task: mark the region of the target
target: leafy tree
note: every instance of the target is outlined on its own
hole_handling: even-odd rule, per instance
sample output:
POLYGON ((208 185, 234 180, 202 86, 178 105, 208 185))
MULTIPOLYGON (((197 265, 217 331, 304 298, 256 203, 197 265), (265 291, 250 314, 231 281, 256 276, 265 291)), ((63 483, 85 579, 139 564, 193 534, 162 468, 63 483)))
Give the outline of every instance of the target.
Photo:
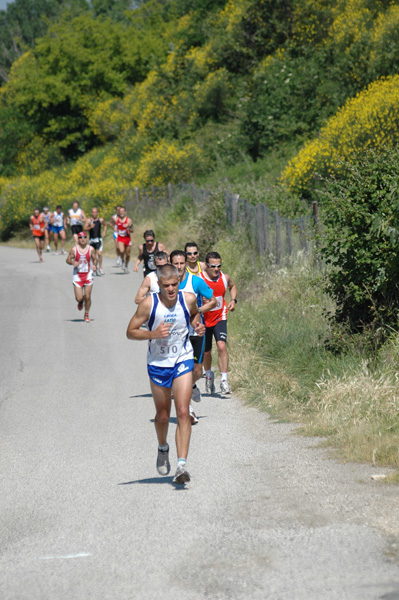
POLYGON ((0 77, 4 82, 8 81, 8 76, 12 63, 26 51, 34 46, 35 40, 46 33, 50 25, 56 21, 64 10, 68 11, 70 18, 89 9, 89 4, 84 0, 69 0, 65 3, 61 0, 15 0, 8 5, 6 10, 0 12, 0 36, 1 40, 0 53, 0 77))
POLYGON ((35 48, 24 55, 14 63, 9 81, 3 89, 3 103, 8 111, 14 109, 23 115, 33 131, 52 144, 57 143, 67 158, 73 158, 95 144, 95 137, 88 124, 88 118, 92 105, 100 99, 123 96, 129 84, 142 79, 145 73, 138 44, 125 26, 113 23, 108 19, 95 18, 88 13, 71 20, 51 27, 47 35, 38 40, 35 48))

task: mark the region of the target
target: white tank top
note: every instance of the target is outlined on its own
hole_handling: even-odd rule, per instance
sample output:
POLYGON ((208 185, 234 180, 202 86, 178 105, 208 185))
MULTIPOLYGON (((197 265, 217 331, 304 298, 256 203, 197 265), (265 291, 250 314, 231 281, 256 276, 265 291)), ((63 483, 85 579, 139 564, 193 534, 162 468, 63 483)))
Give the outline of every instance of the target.
POLYGON ((69 209, 70 224, 73 225, 81 225, 82 223, 82 219, 81 221, 82 215, 82 211, 79 207, 76 212, 72 209, 69 209))
POLYGON ((53 225, 57 227, 62 227, 64 224, 64 216, 62 212, 60 213, 54 212, 53 215, 53 225))
POLYGON ((148 277, 150 278, 150 288, 149 292, 152 293, 159 293, 160 289, 159 288, 158 280, 157 276, 156 271, 152 271, 154 272, 149 273, 148 277))
POLYGON ((177 303, 171 308, 167 308, 159 299, 158 294, 152 294, 152 306, 149 319, 147 323, 150 331, 155 330, 163 321, 171 326, 168 338, 161 338, 150 340, 147 355, 147 362, 151 365, 168 368, 173 367, 178 363, 189 359, 193 359, 193 350, 189 338, 189 326, 190 314, 185 301, 183 292, 178 292, 177 303))

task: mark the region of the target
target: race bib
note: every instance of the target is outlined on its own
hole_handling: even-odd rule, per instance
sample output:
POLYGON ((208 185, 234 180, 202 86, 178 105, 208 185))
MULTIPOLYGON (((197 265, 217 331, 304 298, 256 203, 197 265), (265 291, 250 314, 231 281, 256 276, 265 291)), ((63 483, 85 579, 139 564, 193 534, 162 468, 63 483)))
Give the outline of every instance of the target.
POLYGON ((223 307, 223 296, 216 296, 217 304, 215 308, 211 309, 212 310, 208 312, 210 312, 218 310, 221 310, 223 307))

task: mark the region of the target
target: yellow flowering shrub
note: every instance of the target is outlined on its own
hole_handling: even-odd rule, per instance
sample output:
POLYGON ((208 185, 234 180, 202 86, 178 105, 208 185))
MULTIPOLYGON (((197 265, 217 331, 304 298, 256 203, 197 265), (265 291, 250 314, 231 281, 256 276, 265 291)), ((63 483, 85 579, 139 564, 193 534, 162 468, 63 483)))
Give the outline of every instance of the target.
POLYGON ((117 99, 108 99, 108 100, 98 103, 89 115, 89 125, 97 137, 103 142, 116 139, 121 131, 122 128, 128 119, 128 113, 127 108, 123 100, 117 99))
POLYGON ((246 12, 248 7, 250 4, 249 0, 229 0, 224 8, 220 11, 218 21, 220 25, 223 25, 228 33, 231 33, 241 21, 246 12))
POLYGON ((152 184, 157 186, 191 180, 196 174, 200 173, 204 165, 204 159, 199 147, 191 143, 187 144, 182 147, 178 143, 162 140, 158 142, 143 155, 138 170, 135 185, 139 187, 147 187, 152 184))
POLYGON ((393 71, 397 71, 397 67, 399 58, 399 5, 391 5, 386 12, 381 12, 375 22, 373 31, 371 37, 371 48, 369 61, 370 65, 369 67, 371 72, 381 75, 388 74, 393 71))
POLYGON ((37 174, 62 162, 61 154, 58 147, 47 143, 41 136, 35 135, 28 145, 25 146, 17 155, 16 159, 18 170, 27 174, 33 175, 37 174))
POLYGON ((368 88, 346 103, 326 124, 320 131, 320 136, 306 144, 299 153, 288 165, 282 175, 282 179, 289 187, 301 190, 310 188, 316 174, 326 175, 335 172, 340 169, 341 158, 349 161, 360 156, 364 149, 370 147, 377 149, 386 146, 393 146, 399 142, 399 74, 392 77, 383 78, 371 84, 368 88))

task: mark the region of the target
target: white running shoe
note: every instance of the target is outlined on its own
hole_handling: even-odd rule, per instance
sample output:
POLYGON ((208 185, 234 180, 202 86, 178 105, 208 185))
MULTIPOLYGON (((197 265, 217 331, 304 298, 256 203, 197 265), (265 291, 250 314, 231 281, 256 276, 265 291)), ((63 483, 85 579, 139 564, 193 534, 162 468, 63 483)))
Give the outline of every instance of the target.
POLYGON ((211 370, 211 376, 210 378, 206 377, 205 386, 205 390, 207 394, 211 394, 215 393, 214 376, 214 374, 211 370))
POLYGON ((67 253, 63 248, 61 252, 62 255, 66 255, 67 253))
POLYGON ((118 255, 116 262, 116 266, 121 266, 121 262, 122 262, 120 257, 118 255))
POLYGON ((198 423, 199 421, 199 420, 195 414, 195 413, 191 405, 189 405, 189 412, 191 420, 191 425, 194 425, 198 423))
POLYGON ((166 451, 160 450, 158 447, 158 452, 156 466, 157 470, 159 474, 165 476, 169 474, 171 466, 169 460, 169 447, 166 451))
POLYGON ((190 481, 190 476, 186 469, 186 467, 180 464, 177 468, 175 476, 173 480, 173 483, 178 484, 183 484, 190 481))
POLYGON ((99 272, 101 276, 105 275, 105 271, 104 273, 103 269, 99 269, 98 272, 99 272))
POLYGON ((228 394, 232 394, 231 389, 227 381, 221 381, 220 386, 220 393, 223 395, 228 394))
POLYGON ((201 401, 201 393, 198 387, 196 385, 192 390, 192 401, 197 402, 197 403, 201 401))

